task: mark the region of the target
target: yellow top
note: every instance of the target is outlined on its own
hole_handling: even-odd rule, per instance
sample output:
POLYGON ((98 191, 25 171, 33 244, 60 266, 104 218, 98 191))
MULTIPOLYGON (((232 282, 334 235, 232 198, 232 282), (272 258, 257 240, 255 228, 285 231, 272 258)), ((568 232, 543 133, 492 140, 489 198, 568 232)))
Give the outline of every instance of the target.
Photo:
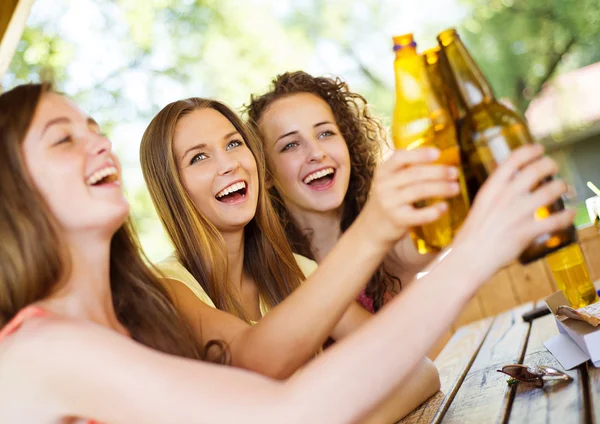
MULTIPOLYGON (((207 305, 211 307, 216 308, 215 304, 203 288, 192 275, 178 260, 174 254, 155 264, 155 265, 166 278, 175 280, 180 282, 187 286, 197 297, 207 305)), ((316 262, 300 255, 294 254, 296 261, 305 277, 307 278, 315 271, 318 266, 316 262)), ((260 297, 260 309, 262 317, 268 313, 268 307, 260 297)))

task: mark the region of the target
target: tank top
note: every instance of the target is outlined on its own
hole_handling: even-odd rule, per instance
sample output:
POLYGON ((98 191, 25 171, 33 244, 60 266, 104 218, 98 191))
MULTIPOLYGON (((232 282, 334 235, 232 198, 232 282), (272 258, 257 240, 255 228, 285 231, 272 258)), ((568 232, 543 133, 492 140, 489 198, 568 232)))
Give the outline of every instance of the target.
MULTIPOLYGON (((50 313, 49 313, 40 307, 32 305, 23 309, 6 325, 0 330, 0 342, 7 337, 13 333, 18 330, 25 320, 36 317, 50 316, 50 313)), ((92 420, 84 420, 82 421, 86 424, 103 424, 99 422, 92 420)))

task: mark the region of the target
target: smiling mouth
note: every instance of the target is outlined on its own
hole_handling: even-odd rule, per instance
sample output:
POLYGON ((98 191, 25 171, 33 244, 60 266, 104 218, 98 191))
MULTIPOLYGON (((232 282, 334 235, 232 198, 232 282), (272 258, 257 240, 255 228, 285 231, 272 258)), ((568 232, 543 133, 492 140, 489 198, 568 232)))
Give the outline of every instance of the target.
POLYGON ((247 193, 247 183, 243 181, 240 181, 229 186, 219 192, 215 197, 219 201, 225 203, 235 203, 245 198, 247 193))
POLYGON ((95 172, 90 176, 86 179, 86 184, 90 186, 101 186, 101 185, 113 183, 118 181, 118 172, 117 168, 113 166, 109 166, 95 172))
POLYGON ((335 169, 330 167, 312 173, 307 176, 303 179, 303 183, 311 187, 316 189, 328 187, 332 182, 334 178, 336 173, 335 169))

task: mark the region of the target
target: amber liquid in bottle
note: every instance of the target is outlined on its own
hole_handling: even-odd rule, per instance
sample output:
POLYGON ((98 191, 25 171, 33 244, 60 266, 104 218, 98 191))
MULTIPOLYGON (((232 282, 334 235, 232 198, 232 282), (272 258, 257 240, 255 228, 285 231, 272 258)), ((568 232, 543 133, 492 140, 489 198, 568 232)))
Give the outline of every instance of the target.
POLYGON ((564 293, 572 307, 579 308, 596 302, 598 298, 595 288, 591 280, 587 266, 579 244, 573 244, 548 255, 546 259, 554 278, 558 288, 564 293))
MULTIPOLYGON (((396 103, 392 131, 393 140, 396 148, 412 149, 422 147, 436 147, 442 151, 438 163, 456 166, 461 170, 460 152, 453 124, 448 111, 444 109, 443 99, 439 97, 430 81, 426 67, 426 58, 418 55, 411 34, 394 38, 396 54, 395 68, 396 74, 396 103)), ((448 211, 437 222, 411 229, 411 236, 415 242, 418 251, 422 254, 439 251, 449 245, 466 217, 469 206, 464 179, 461 172, 460 178, 462 190, 460 194, 450 199, 429 199, 418 203, 417 207, 424 207, 443 200, 449 203, 448 211)))
MULTIPOLYGON (((457 104, 455 118, 460 129, 459 138, 467 187, 470 197, 474 198, 480 187, 499 164, 506 160, 512 151, 523 145, 534 142, 522 117, 512 110, 497 102, 489 85, 454 30, 448 30, 439 34, 438 40, 442 50, 441 61, 447 83, 454 93, 453 101, 457 104)), ((524 264, 531 262, 572 243, 577 239, 574 225, 569 228, 541 235, 519 256, 519 261, 524 264)), ((565 209, 561 199, 536 211, 536 218, 545 219, 551 214, 565 209)))

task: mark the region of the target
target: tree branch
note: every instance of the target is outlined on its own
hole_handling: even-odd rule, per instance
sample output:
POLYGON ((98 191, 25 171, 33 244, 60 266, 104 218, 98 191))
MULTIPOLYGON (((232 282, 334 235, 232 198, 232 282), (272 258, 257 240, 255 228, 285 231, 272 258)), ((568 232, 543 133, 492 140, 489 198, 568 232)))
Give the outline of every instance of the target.
POLYGON ((524 106, 523 110, 526 110, 529 104, 539 93, 543 87, 546 82, 550 79, 563 58, 576 43, 578 38, 573 34, 570 39, 561 51, 555 52, 554 53, 553 57, 550 58, 545 74, 541 77, 531 89, 531 95, 527 98, 525 98, 524 106))
POLYGON ((356 52, 349 46, 344 46, 344 52, 353 59, 354 59, 363 75, 374 84, 380 88, 385 89, 389 89, 388 85, 381 79, 370 70, 362 61, 356 52))

